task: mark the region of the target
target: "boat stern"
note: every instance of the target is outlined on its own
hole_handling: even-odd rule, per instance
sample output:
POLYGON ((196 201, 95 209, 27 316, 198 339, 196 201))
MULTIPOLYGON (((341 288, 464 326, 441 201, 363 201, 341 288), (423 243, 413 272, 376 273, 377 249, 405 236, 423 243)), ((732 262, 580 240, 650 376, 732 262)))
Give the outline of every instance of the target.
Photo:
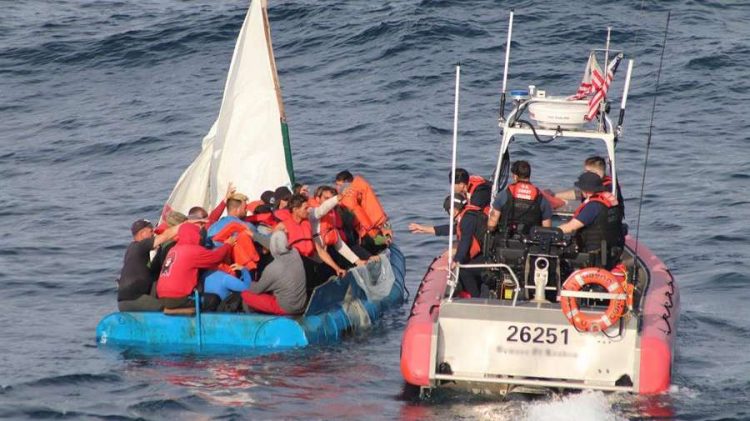
POLYGON ((431 346, 430 387, 460 385, 473 389, 501 390, 510 386, 573 389, 591 389, 638 392, 640 351, 636 319, 627 317, 604 332, 579 332, 567 322, 558 305, 549 303, 519 303, 516 307, 506 301, 473 299, 442 302, 438 320, 433 326, 431 346))

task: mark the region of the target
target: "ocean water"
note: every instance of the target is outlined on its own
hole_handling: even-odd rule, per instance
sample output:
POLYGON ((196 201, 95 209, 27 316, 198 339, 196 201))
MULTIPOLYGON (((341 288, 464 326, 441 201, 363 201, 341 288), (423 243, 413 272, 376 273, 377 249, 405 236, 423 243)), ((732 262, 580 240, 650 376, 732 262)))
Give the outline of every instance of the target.
MULTIPOLYGON (((155 217, 180 174, 191 161, 217 113, 233 47, 248 5, 245 0, 59 0, 4 1, 0 18, 0 322, 0 418, 125 419, 527 419, 531 420, 710 419, 750 419, 750 305, 749 145, 750 3, 735 1, 476 1, 271 1, 270 20, 298 178, 313 185, 331 181, 337 171, 348 168, 364 174, 376 188, 392 218, 398 242, 407 257, 407 284, 414 292, 428 264, 446 245, 434 237, 409 235, 408 222, 441 223, 450 162, 454 65, 462 63, 459 165, 489 176, 498 148, 497 118, 508 10, 516 11, 509 87, 523 88, 530 84, 562 96, 576 91, 590 48, 603 47, 607 25, 613 27, 612 44, 636 60, 618 164, 631 227, 635 226, 647 136, 667 9, 672 16, 658 95, 639 237, 671 267, 683 295, 673 384, 669 393, 651 398, 594 392, 508 401, 460 393, 439 393, 423 403, 405 392, 399 369, 399 346, 408 306, 387 316, 381 324, 340 344, 268 356, 204 357, 156 357, 98 350, 93 337, 97 320, 116 309, 115 282, 134 218, 155 217)), ((602 151, 601 146, 581 143, 543 145, 519 142, 512 146, 513 157, 531 160, 535 183, 548 188, 566 188, 579 173, 582 157, 602 151)), ((624 77, 624 65, 611 91, 617 102, 624 77)))

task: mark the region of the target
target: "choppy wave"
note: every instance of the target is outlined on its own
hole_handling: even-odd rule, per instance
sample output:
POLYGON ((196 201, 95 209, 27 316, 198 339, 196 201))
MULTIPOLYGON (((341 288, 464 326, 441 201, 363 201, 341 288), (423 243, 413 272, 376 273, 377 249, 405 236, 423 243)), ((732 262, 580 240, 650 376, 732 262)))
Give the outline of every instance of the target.
MULTIPOLYGON (((741 350, 749 345, 746 285, 750 273, 746 191, 750 157, 747 146, 745 106, 749 98, 746 4, 726 2, 596 2, 583 19, 579 8, 558 0, 513 2, 516 13, 509 87, 535 85, 557 95, 575 91, 590 47, 603 47, 606 26, 613 26, 612 42, 637 61, 623 136, 618 152, 631 229, 635 224, 644 153, 667 9, 673 14, 661 78, 639 238, 671 266, 681 290, 682 311, 673 392, 650 399, 586 393, 527 401, 507 401, 448 394, 423 404, 402 398, 398 358, 404 314, 391 315, 376 330, 336 346, 271 357, 164 361, 131 353, 109 354, 92 346, 97 318, 115 309, 114 283, 134 218, 157 216, 164 198, 196 153, 218 110, 224 79, 245 10, 245 1, 61 1, 52 6, 26 0, 7 4, 0 22, 0 166, 3 238, 0 253, 3 340, 0 345, 0 418, 160 418, 178 416, 289 418, 365 418, 613 419, 661 416, 689 419, 745 417, 739 408, 747 401, 747 381, 738 376, 750 367, 741 350)), ((497 107, 502 74, 507 6, 483 0, 324 4, 308 0, 271 3, 270 20, 298 175, 311 184, 330 180, 339 169, 348 168, 365 173, 381 194, 394 224, 399 243, 408 256, 408 284, 414 290, 431 258, 446 246, 439 238, 408 235, 408 222, 441 222, 452 130, 454 64, 462 63, 459 164, 479 174, 490 174, 497 151, 497 107)), ((513 144, 513 157, 531 159, 536 183, 551 188, 567 187, 577 174, 580 157, 602 150, 574 143, 535 148, 519 141, 513 144)), ((620 75, 613 88, 617 102, 622 84, 620 75)))

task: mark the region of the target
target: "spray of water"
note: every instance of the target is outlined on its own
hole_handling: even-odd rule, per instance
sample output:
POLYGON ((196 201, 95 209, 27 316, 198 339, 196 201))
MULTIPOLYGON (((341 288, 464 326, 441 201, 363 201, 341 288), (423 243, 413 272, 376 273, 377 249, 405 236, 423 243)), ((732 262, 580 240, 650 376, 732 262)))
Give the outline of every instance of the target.
POLYGON ((610 402, 605 394, 601 392, 585 391, 579 394, 569 395, 557 397, 541 402, 536 402, 528 404, 523 419, 529 421, 535 421, 539 420, 550 421, 566 420, 587 421, 618 421, 627 419, 615 413, 610 402))

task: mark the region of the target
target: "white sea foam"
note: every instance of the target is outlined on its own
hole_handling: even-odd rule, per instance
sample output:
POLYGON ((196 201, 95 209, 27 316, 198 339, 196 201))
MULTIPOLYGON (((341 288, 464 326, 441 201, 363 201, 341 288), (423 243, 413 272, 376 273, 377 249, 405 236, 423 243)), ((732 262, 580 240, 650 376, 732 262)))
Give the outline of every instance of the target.
POLYGON ((543 420, 546 421, 566 420, 587 421, 617 421, 627 419, 615 413, 606 395, 601 392, 585 391, 579 394, 555 397, 550 400, 528 404, 523 419, 529 421, 543 420))

